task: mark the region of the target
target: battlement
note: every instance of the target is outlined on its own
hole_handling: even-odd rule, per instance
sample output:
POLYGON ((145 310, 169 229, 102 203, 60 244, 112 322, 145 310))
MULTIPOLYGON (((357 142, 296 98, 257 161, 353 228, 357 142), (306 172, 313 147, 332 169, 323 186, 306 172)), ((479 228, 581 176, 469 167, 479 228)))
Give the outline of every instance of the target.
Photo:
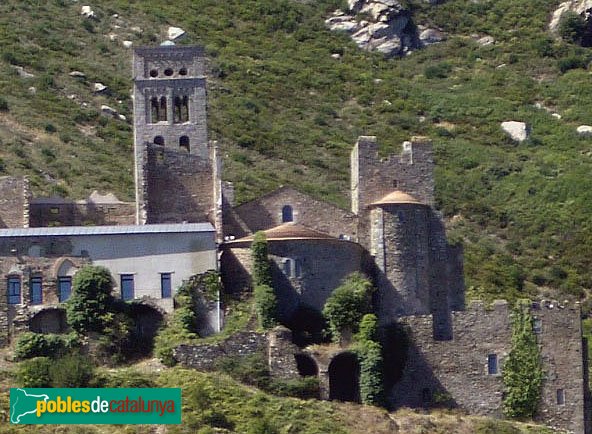
POLYGON ((351 202, 352 212, 359 214, 366 209, 368 205, 395 190, 401 190, 412 195, 423 203, 433 207, 434 201, 433 154, 431 141, 424 137, 413 137, 411 141, 403 142, 401 153, 392 155, 383 159, 379 159, 378 144, 375 136, 360 136, 351 153, 351 202))

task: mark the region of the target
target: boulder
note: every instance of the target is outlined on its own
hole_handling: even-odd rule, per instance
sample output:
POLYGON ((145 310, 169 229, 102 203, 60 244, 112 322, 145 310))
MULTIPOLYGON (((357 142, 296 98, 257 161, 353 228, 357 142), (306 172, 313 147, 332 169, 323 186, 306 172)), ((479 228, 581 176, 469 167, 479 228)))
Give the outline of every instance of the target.
POLYGON ((479 38, 477 41, 478 44, 482 46, 486 46, 491 45, 495 43, 495 40, 492 36, 488 36, 490 35, 479 38))
POLYGON ((513 140, 518 142, 522 142, 528 139, 529 135, 529 130, 526 123, 517 121, 508 121, 500 123, 502 128, 513 140))
POLYGON ((76 70, 69 72, 69 76, 76 78, 80 78, 82 79, 86 78, 86 76, 83 72, 76 70))
POLYGON ((402 48, 401 40, 398 37, 394 36, 376 46, 375 50, 389 57, 394 56, 400 53, 402 48))
POLYGON ((364 0, 348 0, 348 9, 354 13, 359 13, 364 3, 364 0))
POLYGON ((115 117, 119 114, 118 113, 117 110, 114 109, 107 105, 101 105, 101 113, 115 117))
POLYGON ((27 79, 27 78, 31 78, 35 77, 35 75, 27 72, 23 67, 19 66, 13 66, 19 76, 19 77, 27 79))
POLYGON ((445 35, 438 30, 429 28, 422 31, 419 35, 419 39, 422 45, 429 45, 441 42, 441 41, 445 40, 445 35))
POLYGON ((592 135, 592 126, 586 125, 581 125, 577 127, 577 133, 580 135, 584 136, 588 136, 592 135))
POLYGON ((172 26, 168 28, 167 35, 169 40, 173 41, 178 40, 185 36, 186 32, 181 28, 172 26))
POLYGON ((122 45, 126 48, 131 48, 133 46, 133 42, 128 40, 124 40, 123 42, 122 40, 122 45))
POLYGON ((552 32, 557 32, 559 28, 563 14, 569 11, 571 11, 581 15, 584 14, 588 15, 591 8, 592 10, 592 0, 570 0, 560 4, 557 9, 553 12, 549 26, 549 30, 552 32))
POLYGON ((93 86, 93 91, 96 93, 100 93, 104 92, 108 90, 108 87, 103 84, 99 82, 95 82, 93 86))
POLYGON ((81 7, 81 15, 85 17, 86 18, 95 18, 95 13, 90 6, 86 5, 81 7))

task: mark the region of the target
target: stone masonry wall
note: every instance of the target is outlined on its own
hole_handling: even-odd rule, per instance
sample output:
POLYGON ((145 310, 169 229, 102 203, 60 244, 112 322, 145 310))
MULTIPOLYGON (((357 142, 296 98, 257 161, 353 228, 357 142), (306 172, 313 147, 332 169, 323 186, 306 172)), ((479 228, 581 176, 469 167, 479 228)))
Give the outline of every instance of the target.
POLYGON ((0 228, 18 228, 27 227, 29 222, 28 214, 29 210, 29 188, 27 178, 5 177, 0 177, 0 228))
POLYGON ((63 201, 52 203, 44 202, 33 200, 30 206, 30 227, 67 226, 112 225, 130 225, 135 224, 135 203, 105 203, 97 204, 90 202, 79 202, 63 201))
MULTIPOLYGON (((502 368, 511 348, 511 327, 510 310, 506 302, 496 302, 491 310, 478 303, 473 303, 467 311, 452 313, 452 340, 438 341, 433 338, 432 315, 402 318, 401 322, 408 326, 412 338, 402 379, 389 392, 390 402, 397 407, 404 406, 419 407, 436 404, 434 397, 449 397, 447 404, 461 407, 473 414, 500 417, 503 393, 502 368), (488 372, 488 357, 491 353, 497 355, 498 371, 491 376, 488 372), (433 398, 431 403, 425 403, 426 389, 433 398)), ((578 305, 561 308, 548 303, 531 310, 533 317, 541 321, 542 331, 538 336, 546 379, 543 386, 542 399, 537 418, 542 422, 578 433, 584 433, 584 388, 586 381, 583 369, 582 342, 580 323, 580 310, 578 305), (565 405, 557 404, 557 389, 562 389, 565 394, 565 405)))
POLYGON ((305 194, 288 187, 283 187, 256 200, 246 203, 226 212, 225 219, 225 235, 233 235, 238 238, 260 230, 268 229, 282 224, 282 208, 286 205, 292 206, 294 222, 302 225, 328 234, 338 238, 342 235, 348 236, 353 240, 357 240, 357 219, 352 213, 325 202, 319 201, 305 194))
POLYGON ((215 218, 215 189, 213 168, 209 159, 204 159, 199 156, 171 150, 154 145, 147 145, 147 161, 144 170, 146 174, 146 201, 147 223, 198 222, 209 221, 214 224, 215 218))

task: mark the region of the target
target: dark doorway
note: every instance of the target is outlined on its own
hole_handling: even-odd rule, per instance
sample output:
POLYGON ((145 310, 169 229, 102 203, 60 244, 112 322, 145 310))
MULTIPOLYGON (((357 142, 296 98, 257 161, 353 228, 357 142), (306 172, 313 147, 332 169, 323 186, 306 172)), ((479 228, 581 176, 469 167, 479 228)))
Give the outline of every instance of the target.
POLYGON ((359 364, 355 354, 346 352, 338 355, 332 360, 329 366, 329 382, 330 384, 329 399, 334 400, 356 402, 360 402, 359 385, 359 364))
POLYGON ((163 315, 156 309, 150 306, 143 304, 132 304, 130 307, 130 315, 133 321, 133 325, 130 341, 134 347, 129 349, 136 354, 149 354, 153 347, 154 339, 163 320, 163 315))
POLYGON ((304 377, 309 376, 318 376, 318 367, 316 363, 313 358, 308 355, 304 354, 295 354, 294 356, 299 374, 304 377))
POLYGON ((68 329, 66 318, 66 312, 62 309, 48 309, 39 312, 30 319, 29 324, 30 331, 37 333, 51 333, 56 334, 65 333, 68 329))

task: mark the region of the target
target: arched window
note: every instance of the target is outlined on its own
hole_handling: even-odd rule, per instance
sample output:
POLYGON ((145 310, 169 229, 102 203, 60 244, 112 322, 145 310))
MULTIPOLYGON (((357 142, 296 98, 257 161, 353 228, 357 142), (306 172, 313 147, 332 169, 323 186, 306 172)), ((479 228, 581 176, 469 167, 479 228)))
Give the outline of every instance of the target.
POLYGON ((181 122, 188 122, 189 120, 189 113, 188 96, 183 96, 181 106, 181 112, 180 114, 181 122))
POLYGON ((76 269, 73 263, 69 260, 64 260, 60 265, 57 271, 57 284, 58 296, 59 302, 63 302, 67 301, 70 297, 72 288, 72 277, 75 273, 76 269))
POLYGON ((159 119, 159 104, 157 96, 150 99, 151 113, 151 123, 157 123, 159 119))
POLYGON ((179 146, 180 148, 185 150, 188 152, 190 152, 190 140, 188 136, 181 136, 179 140, 179 146))
POLYGON ((160 98, 160 104, 158 120, 161 121, 167 121, 168 117, 167 116, 167 105, 166 96, 165 98, 164 96, 160 98))
POLYGON ((154 144, 162 146, 166 145, 165 144, 164 138, 161 136, 156 136, 154 139, 154 144))
POLYGON ((174 98, 174 105, 173 109, 174 109, 173 115, 173 119, 174 123, 180 123, 181 121, 181 107, 182 103, 181 98, 177 96, 177 97, 174 98))
POLYGON ((291 206, 289 205, 285 205, 282 209, 282 221, 283 223, 288 222, 292 222, 293 220, 293 210, 291 206))
POLYGON ((182 67, 179 71, 179 75, 184 76, 188 75, 187 74, 187 69, 184 67, 182 67))

